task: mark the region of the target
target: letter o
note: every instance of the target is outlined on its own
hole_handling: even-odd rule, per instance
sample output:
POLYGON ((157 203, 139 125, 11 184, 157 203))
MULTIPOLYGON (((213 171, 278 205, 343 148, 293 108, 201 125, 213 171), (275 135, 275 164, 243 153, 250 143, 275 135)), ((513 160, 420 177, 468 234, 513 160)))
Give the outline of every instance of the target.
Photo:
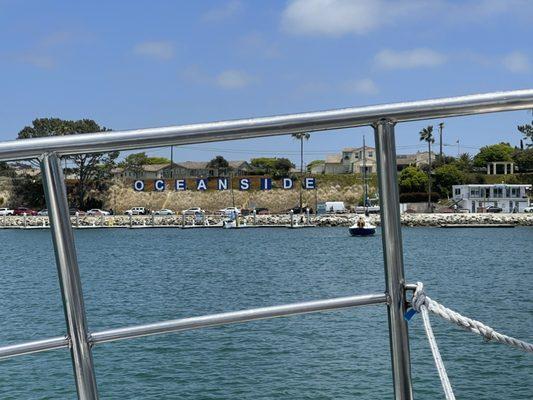
POLYGON ((145 185, 144 181, 140 180, 136 180, 133 186, 135 191, 144 191, 145 185))

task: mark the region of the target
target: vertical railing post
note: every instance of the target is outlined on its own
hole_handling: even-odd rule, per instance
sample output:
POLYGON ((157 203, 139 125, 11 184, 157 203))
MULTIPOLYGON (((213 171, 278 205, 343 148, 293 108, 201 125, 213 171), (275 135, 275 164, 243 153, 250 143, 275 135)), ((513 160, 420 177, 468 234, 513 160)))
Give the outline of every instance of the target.
POLYGON ((381 120, 374 125, 380 200, 381 226, 381 231, 384 259, 386 290, 390 300, 388 311, 388 317, 391 355, 395 400, 409 400, 413 398, 412 390, 408 332, 407 323, 404 318, 406 306, 405 295, 405 284, 403 260, 403 251, 400 215, 394 128, 395 122, 388 120, 381 120))
POLYGON ((47 204, 58 272, 69 339, 75 379, 79 399, 88 400, 98 399, 98 395, 91 349, 88 339, 88 334, 82 289, 72 228, 70 219, 64 178, 59 157, 55 153, 41 155, 40 159, 44 190, 47 204))

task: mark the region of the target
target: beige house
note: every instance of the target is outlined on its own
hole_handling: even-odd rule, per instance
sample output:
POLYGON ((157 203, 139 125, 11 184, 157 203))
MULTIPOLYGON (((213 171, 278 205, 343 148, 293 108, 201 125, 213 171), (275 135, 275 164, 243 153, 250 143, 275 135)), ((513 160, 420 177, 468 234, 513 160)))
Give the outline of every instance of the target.
MULTIPOLYGON (((341 153, 327 156, 324 162, 314 164, 310 169, 311 174, 344 174, 363 173, 363 147, 355 148, 344 148, 341 153)), ((428 152, 418 152, 415 154, 397 155, 397 162, 398 170, 401 170, 407 166, 418 166, 427 165, 429 162, 428 152)), ((366 169, 367 173, 377 173, 377 161, 375 148, 366 146, 366 169)), ((435 160, 434 155, 432 152, 432 159, 435 160)))
MULTIPOLYGON (((315 164, 311 169, 311 173, 316 174, 324 173, 327 174, 337 174, 360 173, 364 173, 363 166, 364 161, 363 147, 358 147, 356 148, 350 147, 348 148, 344 148, 340 154, 330 155, 327 156, 325 162, 322 164, 315 164)), ((376 173, 376 159, 375 148, 367 146, 365 149, 366 153, 366 171, 369 173, 376 173)))
POLYGON ((195 177, 207 177, 228 176, 233 173, 236 176, 241 176, 249 174, 254 169, 245 161, 228 161, 229 168, 215 168, 209 167, 207 162, 186 161, 185 162, 170 164, 171 163, 144 165, 141 173, 122 168, 115 168, 111 171, 114 177, 121 178, 146 180, 155 179, 169 179, 195 177))

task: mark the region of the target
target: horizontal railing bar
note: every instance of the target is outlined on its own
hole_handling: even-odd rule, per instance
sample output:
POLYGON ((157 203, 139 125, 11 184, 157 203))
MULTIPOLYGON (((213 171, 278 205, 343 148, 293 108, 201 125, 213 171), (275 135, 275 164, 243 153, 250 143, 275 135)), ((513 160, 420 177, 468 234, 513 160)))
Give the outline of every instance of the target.
POLYGON ((68 347, 70 342, 66 336, 61 337, 57 337, 34 341, 0 347, 0 359, 2 359, 16 356, 34 353, 61 348, 68 347))
POLYGON ((276 116, 166 127, 61 136, 57 137, 38 138, 0 142, 0 161, 36 158, 46 152, 56 152, 60 155, 67 155, 118 150, 127 150, 174 145, 192 144, 280 135, 298 132, 318 131, 370 125, 384 118, 399 122, 485 113, 533 108, 533 89, 490 93, 456 97, 350 108, 276 116))
POLYGON ((160 322, 102 331, 91 334, 89 340, 94 344, 153 335, 189 330, 222 325, 301 314, 375 304, 387 303, 387 296, 383 294, 371 294, 367 295, 354 296, 274 306, 195 317, 160 322))

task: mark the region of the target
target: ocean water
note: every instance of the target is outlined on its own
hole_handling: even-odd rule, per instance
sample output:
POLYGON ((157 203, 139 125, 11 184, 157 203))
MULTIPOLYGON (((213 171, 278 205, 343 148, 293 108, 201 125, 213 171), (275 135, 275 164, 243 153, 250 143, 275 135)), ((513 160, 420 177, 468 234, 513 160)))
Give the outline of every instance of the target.
MULTIPOLYGON (((343 227, 310 229, 186 230, 88 230, 75 232, 89 326, 92 331, 163 320, 284 303, 383 291, 384 286, 381 237, 352 238, 343 227)), ((290 317, 102 344, 94 348, 96 375, 101 399, 373 399, 392 398, 392 381, 385 305, 376 305, 340 311, 290 317)), ((533 342, 533 228, 482 229, 403 228, 406 277, 409 282, 424 281, 428 295, 454 309, 510 335, 533 342)), ((49 231, 0 231, 0 346, 64 334, 64 318, 49 231)), ((533 399, 533 356, 498 344, 490 343, 432 316, 435 334, 457 398, 464 399, 533 399)), ((0 399, 72 399, 76 397, 69 353, 66 348, 0 361, 0 399)), ((414 393, 417 399, 444 398, 419 315, 409 322, 414 393)))

